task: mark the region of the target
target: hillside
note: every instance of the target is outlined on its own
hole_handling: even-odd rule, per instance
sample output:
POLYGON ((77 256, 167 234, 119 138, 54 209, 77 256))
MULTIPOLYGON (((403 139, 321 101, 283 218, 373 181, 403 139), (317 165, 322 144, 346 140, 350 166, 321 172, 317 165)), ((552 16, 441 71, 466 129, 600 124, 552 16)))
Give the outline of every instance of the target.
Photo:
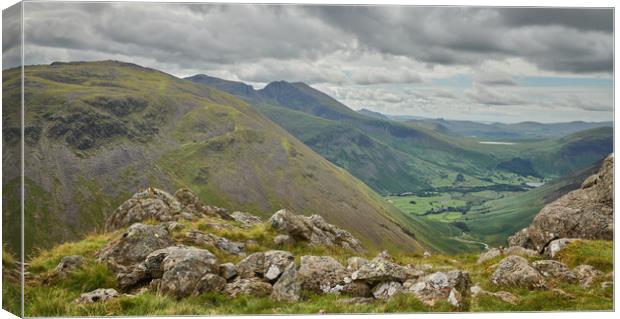
MULTIPOLYGON (((421 250, 421 243, 427 240, 432 249, 438 237, 424 235, 423 224, 401 214, 360 181, 323 158, 241 100, 222 91, 189 82, 155 70, 121 62, 105 61, 101 62, 54 63, 50 65, 29 66, 25 68, 26 124, 26 250, 78 238, 84 234, 101 228, 104 218, 130 194, 149 185, 165 189, 191 187, 202 198, 214 205, 245 210, 263 216, 285 207, 302 214, 318 213, 334 224, 346 226, 367 245, 389 247, 407 250, 421 250)), ((4 104, 7 111, 18 107, 18 69, 3 71, 4 104)), ((9 207, 3 211, 9 214, 16 195, 8 191, 17 184, 18 175, 7 171, 3 180, 3 192, 9 207)), ((18 131, 17 127, 4 127, 4 154, 16 151, 19 145, 12 132, 18 131)), ((5 240, 15 242, 11 230, 5 229, 5 240)), ((8 156, 2 164, 10 165, 8 156)), ((9 118, 12 112, 3 112, 9 118)), ((2 119, 11 124, 11 118, 2 119)))

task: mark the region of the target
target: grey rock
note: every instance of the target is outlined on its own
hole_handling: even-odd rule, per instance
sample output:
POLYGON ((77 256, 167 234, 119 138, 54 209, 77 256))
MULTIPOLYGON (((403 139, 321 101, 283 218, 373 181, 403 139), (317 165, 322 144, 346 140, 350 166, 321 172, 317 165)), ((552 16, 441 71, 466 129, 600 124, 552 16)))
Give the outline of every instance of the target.
POLYGON ((436 272, 426 276, 418 280, 412 280, 408 281, 403 284, 404 292, 413 294, 421 301, 426 304, 431 306, 440 300, 446 300, 456 307, 462 307, 469 292, 471 281, 468 273, 457 270, 446 273, 442 272, 436 272))
POLYGON ((264 278, 270 281, 273 281, 277 279, 287 266, 294 262, 294 257, 290 252, 277 250, 272 250, 264 253, 264 257, 265 261, 264 266, 264 278))
POLYGON ((107 218, 105 226, 107 231, 111 231, 137 223, 152 219, 163 222, 175 220, 182 211, 182 205, 174 196, 162 190, 154 188, 148 188, 135 194, 129 199, 122 204, 107 218))
POLYGON ((343 266, 333 258, 328 256, 301 256, 300 267, 298 272, 298 276, 302 289, 305 290, 317 293, 323 293, 328 286, 328 290, 338 285, 342 285, 346 272, 343 266))
POLYGON ((55 270, 56 273, 63 274, 68 273, 80 267, 83 263, 83 257, 78 255, 74 256, 64 256, 56 267, 55 270))
POLYGON ((221 250, 229 254, 236 255, 245 255, 244 251, 245 245, 244 243, 235 242, 223 237, 218 236, 213 234, 206 234, 200 231, 196 230, 191 230, 187 232, 187 238, 199 245, 209 245, 221 250))
POLYGON ((234 297, 243 294, 259 297, 269 296, 272 291, 272 286, 256 277, 248 278, 240 278, 238 277, 230 283, 225 286, 224 291, 227 295, 234 297))
POLYGON ((232 218, 236 221, 240 223, 242 227, 248 228, 258 224, 262 223, 262 219, 259 217, 248 213, 237 211, 236 211, 231 214, 232 218))
POLYGON ((282 209, 273 214, 269 221, 272 227, 277 230, 285 233, 296 240, 303 241, 307 241, 314 245, 320 245, 330 247, 337 246, 357 252, 363 252, 365 251, 358 240, 348 232, 344 230, 326 222, 322 217, 318 215, 306 216, 296 215, 286 209, 282 209))
POLYGON ((232 263, 225 263, 219 265, 219 275, 224 278, 224 279, 229 280, 237 275, 237 270, 236 266, 232 263))
POLYGON ((532 257, 538 255, 536 251, 529 249, 524 248, 520 246, 513 246, 506 249, 493 248, 488 250, 480 255, 478 261, 477 259, 477 264, 480 264, 499 256, 505 256, 516 255, 526 257, 532 257))
POLYGON ((262 277, 264 273, 265 269, 265 253, 261 252, 251 254, 238 263, 236 267, 238 276, 242 278, 262 277))
POLYGON ((353 256, 355 257, 350 257, 347 261, 347 269, 349 272, 353 272, 359 270, 361 267, 369 262, 367 259, 361 257, 353 256))
POLYGON ((76 303, 81 304, 87 303, 104 302, 117 297, 121 295, 114 289, 111 288, 107 289, 101 288, 95 290, 91 292, 81 294, 80 297, 75 300, 76 303))
POLYGON ((277 235, 274 239, 274 244, 278 246, 283 245, 291 244, 295 242, 294 241, 292 237, 288 235, 277 235))
POLYGON ((380 282, 384 282, 393 281, 402 282, 407 279, 407 271, 404 267, 394 263, 385 258, 377 257, 371 261, 360 266, 361 267, 350 275, 353 280, 361 280, 372 284, 380 282))
POLYGON ((375 286, 372 291, 373 296, 377 299, 388 299, 392 297, 398 293, 402 290, 402 284, 398 282, 390 281, 392 282, 386 282, 380 283, 375 286))
POLYGON ((544 250, 543 254, 548 257, 553 258, 569 244, 575 241, 579 240, 580 239, 570 238, 562 238, 551 241, 544 250))
POLYGON ((546 286, 546 282, 542 274, 528 263, 526 259, 520 256, 508 256, 499 263, 495 271, 490 278, 492 283, 499 286, 519 286, 531 288, 541 288, 546 286))
POLYGON ((577 281, 577 277, 575 273, 569 269, 569 267, 562 263, 554 260, 540 260, 532 263, 532 266, 536 269, 545 277, 550 277, 557 278, 561 280, 566 282, 573 283, 577 281))
POLYGON ((137 223, 130 226, 127 231, 120 236, 109 243, 97 253, 98 261, 102 262, 107 261, 116 264, 127 266, 141 262, 152 252, 156 250, 168 247, 174 244, 168 232, 164 227, 154 226, 137 223))
POLYGON ((291 262, 286 266, 277 282, 273 285, 273 289, 271 295, 272 299, 279 301, 283 301, 294 302, 300 299, 301 288, 298 282, 297 277, 297 272, 295 268, 295 264, 291 262))
POLYGON ((598 279, 604 274, 590 265, 580 265, 576 267, 573 270, 576 275, 579 282, 580 286, 584 288, 588 288, 598 279))
POLYGON ((225 287, 227 283, 226 279, 220 276, 211 273, 207 273, 199 280, 194 289, 194 294, 198 294, 206 292, 221 292, 225 287))

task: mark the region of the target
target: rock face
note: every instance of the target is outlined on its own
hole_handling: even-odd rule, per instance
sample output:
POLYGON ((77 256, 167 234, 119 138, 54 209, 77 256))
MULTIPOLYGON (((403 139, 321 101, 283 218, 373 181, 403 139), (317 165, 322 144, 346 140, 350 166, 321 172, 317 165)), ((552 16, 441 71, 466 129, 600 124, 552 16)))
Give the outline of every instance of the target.
POLYGON ((119 296, 119 293, 114 289, 105 289, 101 288, 87 293, 81 294, 80 297, 75 300, 76 303, 87 303, 104 302, 111 299, 119 296))
POLYGON ((419 300, 428 305, 432 306, 439 300, 446 300, 454 306, 459 308, 463 306, 464 300, 468 294, 471 281, 468 273, 460 271, 451 271, 447 273, 441 272, 437 272, 424 277, 419 280, 414 280, 408 281, 404 284, 405 292, 414 294, 419 300))
POLYGON ((130 226, 127 231, 118 238, 109 243, 97 253, 99 261, 106 261, 110 263, 126 266, 141 262, 153 251, 171 246, 174 244, 167 231, 164 227, 154 226, 137 223, 130 226))
POLYGON ((572 238, 613 240, 613 167, 614 155, 610 154, 604 161, 598 173, 591 176, 585 180, 580 189, 571 192, 544 207, 534 219, 531 225, 509 238, 509 246, 520 246, 542 252, 551 241, 560 238, 572 238))
POLYGON ((495 271, 490 278, 492 283, 499 286, 519 286, 531 288, 541 288, 546 286, 546 282, 542 274, 540 274, 538 270, 531 266, 525 258, 518 256, 509 256, 502 260, 497 267, 495 271))
POLYGON ((286 209, 282 209, 273 214, 269 221, 274 229, 284 232, 296 240, 309 242, 315 245, 322 245, 330 247, 337 246, 357 252, 363 252, 364 250, 359 241, 348 232, 324 221, 322 217, 318 215, 306 216, 296 215, 286 209))
POLYGON ((318 293, 331 292, 333 288, 343 283, 346 272, 343 266, 333 258, 328 256, 302 256, 301 259, 298 275, 302 289, 318 293))
POLYGON ((294 259, 293 255, 290 252, 277 250, 272 250, 264 253, 264 278, 270 281, 276 280, 284 271, 289 265, 293 263, 294 259))

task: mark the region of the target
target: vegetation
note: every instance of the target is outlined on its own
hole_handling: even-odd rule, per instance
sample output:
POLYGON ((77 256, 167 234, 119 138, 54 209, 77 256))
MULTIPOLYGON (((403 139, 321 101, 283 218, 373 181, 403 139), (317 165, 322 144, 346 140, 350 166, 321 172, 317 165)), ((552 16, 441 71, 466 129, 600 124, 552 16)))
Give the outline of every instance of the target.
MULTIPOLYGON (((98 288, 117 288, 113 273, 108 270, 106 264, 94 262, 96 252, 123 230, 109 234, 93 234, 78 242, 65 243, 40 253, 31 259, 28 271, 33 274, 26 284, 26 316, 106 316, 264 314, 364 313, 415 312, 449 312, 458 310, 446 302, 440 302, 431 307, 424 304, 411 295, 401 294, 387 301, 375 300, 368 304, 354 305, 341 303, 347 296, 303 294, 301 301, 293 303, 276 302, 267 297, 261 298, 244 295, 233 298, 217 293, 207 293, 178 300, 172 297, 148 291, 135 295, 124 295, 109 301, 90 304, 77 304, 73 302, 80 294, 98 288), (53 270, 62 257, 67 255, 80 255, 86 257, 83 265, 63 278, 56 277, 53 270)), ((491 296, 481 296, 469 299, 463 311, 535 311, 580 310, 608 310, 613 308, 613 288, 603 288, 597 283, 590 289, 582 288, 577 284, 569 284, 553 281, 550 285, 561 289, 574 297, 561 296, 549 290, 533 290, 506 287, 500 288, 514 294, 520 299, 514 306, 491 296)), ((346 251, 304 244, 277 246, 273 245, 273 238, 276 234, 265 224, 260 224, 246 230, 236 227, 234 222, 206 218, 193 222, 183 221, 184 230, 177 230, 172 234, 177 240, 183 238, 182 233, 190 229, 200 229, 235 240, 254 240, 257 244, 248 247, 248 252, 275 249, 289 250, 298 258, 302 255, 331 255, 342 263, 353 254, 346 251), (233 227, 212 227, 212 223, 227 224, 233 227)), ((487 280, 493 271, 493 265, 500 261, 501 256, 480 265, 476 264, 477 254, 460 254, 452 256, 437 254, 424 258, 419 254, 401 252, 394 253, 395 261, 401 264, 431 265, 434 271, 445 269, 461 269, 469 272, 473 282, 490 291, 500 290, 487 280)), ((559 259, 571 266, 585 262, 607 273, 613 260, 613 247, 609 241, 584 241, 572 242, 559 259)), ((213 247, 205 247, 216 254, 221 262, 237 262, 240 258, 224 254, 213 247)), ((363 257, 372 258, 377 251, 370 251, 363 257)))

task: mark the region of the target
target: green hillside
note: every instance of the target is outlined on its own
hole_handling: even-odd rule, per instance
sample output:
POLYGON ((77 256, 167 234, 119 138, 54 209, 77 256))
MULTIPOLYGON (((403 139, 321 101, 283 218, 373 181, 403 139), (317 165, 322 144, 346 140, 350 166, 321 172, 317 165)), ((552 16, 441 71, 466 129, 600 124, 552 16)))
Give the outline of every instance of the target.
MULTIPOLYGON (((421 250, 426 240, 431 249, 453 247, 441 237, 427 232, 427 221, 417 221, 400 213, 360 181, 315 153, 294 137, 239 99, 216 89, 182 80, 156 70, 125 63, 106 61, 82 63, 58 63, 25 67, 26 125, 26 250, 31 251, 35 247, 48 247, 54 243, 78 238, 84 234, 100 228, 105 216, 116 208, 128 195, 148 185, 170 190, 185 186, 192 188, 209 203, 223 207, 241 209, 264 216, 270 215, 279 208, 286 207, 303 214, 318 213, 334 224, 344 225, 369 246, 407 250, 421 250)), ((18 89, 19 69, 3 71, 4 103, 6 109, 18 108, 18 94, 13 94, 18 89)), ((20 145, 10 132, 19 131, 18 127, 4 127, 4 152, 16 151, 20 145)), ((4 175, 3 190, 9 190, 19 176, 4 175)), ((5 203, 16 203, 15 193, 5 192, 5 203)), ((14 232, 4 229, 5 241, 14 232)), ((4 116, 10 117, 12 113, 3 111, 4 116)))

